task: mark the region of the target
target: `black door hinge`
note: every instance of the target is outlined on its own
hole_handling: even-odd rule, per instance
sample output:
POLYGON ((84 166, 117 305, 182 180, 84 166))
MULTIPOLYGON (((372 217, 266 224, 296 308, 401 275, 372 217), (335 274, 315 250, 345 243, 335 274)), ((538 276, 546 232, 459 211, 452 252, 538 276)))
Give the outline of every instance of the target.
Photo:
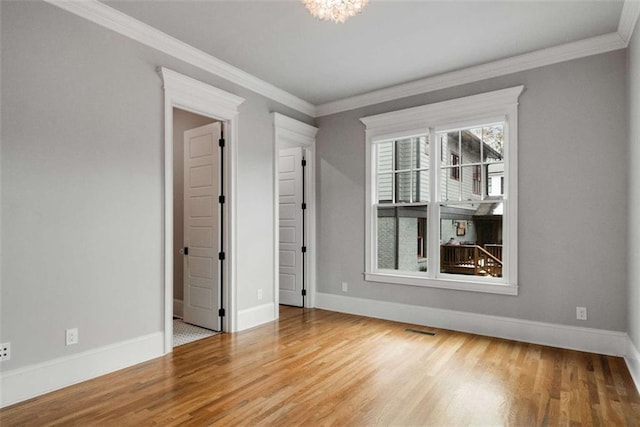
POLYGON ((218 313, 220 317, 224 317, 225 315, 225 310, 224 308, 220 308, 218 312, 218 313))
POLYGON ((307 252, 307 248, 306 246, 302 246, 301 250, 302 250, 303 253, 306 253, 307 252))
POLYGON ((225 252, 220 252, 219 255, 219 260, 225 260, 225 252))
POLYGON ((183 255, 188 255, 189 253, 189 249, 188 247, 184 247, 183 250, 183 255))
POLYGON ((221 138, 220 140, 219 138, 219 147, 225 147, 225 139, 221 138))
POLYGON ((306 163, 306 159, 302 159, 302 165, 303 167, 306 166, 307 162, 306 163))
POLYGON ((219 198, 219 202, 220 204, 224 204, 225 202, 225 197, 224 195, 220 195, 219 198))
POLYGON ((306 296, 307 294, 307 293, 306 289, 302 289, 302 296, 306 296))
POLYGON ((306 203, 302 203, 302 210, 306 210, 307 206, 307 205, 306 203))

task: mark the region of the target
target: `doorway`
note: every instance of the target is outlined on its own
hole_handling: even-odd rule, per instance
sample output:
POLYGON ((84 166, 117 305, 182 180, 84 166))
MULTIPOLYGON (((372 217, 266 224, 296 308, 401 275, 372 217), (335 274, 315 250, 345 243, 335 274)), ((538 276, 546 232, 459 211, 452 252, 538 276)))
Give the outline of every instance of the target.
POLYGON ((173 107, 173 217, 174 264, 173 289, 173 343, 173 347, 210 336, 222 329, 219 316, 221 287, 218 264, 220 225, 218 203, 213 203, 220 193, 220 155, 217 141, 222 137, 222 123, 215 119, 173 107))
POLYGON ((224 192, 224 197, 217 201, 221 206, 220 211, 221 231, 220 240, 223 250, 218 256, 219 262, 221 290, 221 331, 226 332, 235 332, 237 324, 236 277, 236 253, 237 249, 235 244, 236 228, 235 214, 236 210, 236 184, 235 173, 237 165, 237 131, 238 107, 245 100, 242 98, 161 66, 158 71, 162 78, 164 90, 164 225, 163 265, 164 275, 164 317, 163 321, 164 353, 170 353, 173 349, 174 261, 176 257, 174 242, 174 199, 173 170, 174 164, 173 117, 175 108, 213 119, 224 124, 224 140, 221 144, 223 148, 224 157, 221 162, 221 181, 220 186, 224 192))
POLYGON ((279 304, 303 307, 315 307, 316 235, 315 231, 316 217, 315 188, 315 137, 317 128, 277 113, 273 113, 275 135, 274 154, 274 229, 276 238, 274 292, 276 299, 274 318, 279 318, 279 304))

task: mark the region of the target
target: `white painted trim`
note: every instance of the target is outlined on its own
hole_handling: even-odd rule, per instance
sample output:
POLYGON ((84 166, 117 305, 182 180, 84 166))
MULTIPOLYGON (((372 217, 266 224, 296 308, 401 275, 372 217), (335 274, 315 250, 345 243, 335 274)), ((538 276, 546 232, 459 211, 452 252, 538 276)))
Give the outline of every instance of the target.
POLYGON ((96 0, 73 1, 63 0, 44 0, 67 11, 118 33, 255 92, 312 117, 318 117, 415 95, 544 66, 625 48, 629 41, 638 12, 637 1, 626 0, 622 12, 618 32, 603 35, 536 51, 488 63, 418 80, 315 106, 308 102, 225 62, 96 0))
POLYGON ((315 138, 318 128, 283 115, 279 113, 273 113, 274 141, 273 163, 274 167, 273 183, 274 205, 274 299, 275 303, 274 310, 274 318, 279 318, 279 189, 279 153, 281 146, 285 141, 291 146, 300 146, 307 150, 309 154, 306 171, 307 192, 308 238, 307 244, 308 278, 307 297, 305 303, 306 308, 315 306, 317 256, 316 237, 316 167, 315 163, 316 145, 315 138))
MULTIPOLYGON (((518 295, 517 247, 517 190, 518 100, 525 86, 517 86, 499 90, 415 107, 361 118, 361 122, 365 124, 366 154, 365 167, 365 280, 406 285, 411 285, 511 295, 518 295), (464 277, 448 274, 441 274, 433 261, 439 259, 440 243, 436 238, 428 242, 431 261, 427 272, 413 274, 405 272, 394 273, 390 270, 378 269, 374 261, 377 255, 375 203, 375 151, 372 146, 377 142, 430 133, 431 140, 435 140, 435 132, 444 128, 451 129, 451 125, 465 123, 464 126, 494 121, 497 117, 505 123, 505 172, 507 183, 503 199, 505 208, 504 225, 508 231, 503 237, 505 246, 503 278, 464 277)), ((439 229, 440 202, 430 202, 429 207, 429 233, 439 229)), ((431 164, 431 200, 438 200, 438 176, 431 164)), ((437 143, 431 159, 440 159, 437 143)))
POLYGON ((632 35, 640 14, 640 1, 636 0, 625 0, 623 6, 618 28, 618 33, 621 39, 625 42, 625 46, 627 46, 631 39, 632 35))
POLYGON ((571 326, 466 312, 411 305, 335 295, 333 294, 317 293, 317 307, 333 311, 445 329, 556 347, 616 356, 623 356, 627 349, 627 335, 621 332, 571 326))
POLYGON ((416 95, 523 71, 544 66, 625 48, 625 42, 616 32, 540 50, 509 58, 438 75, 344 99, 323 104, 317 106, 315 117, 319 117, 416 95))
POLYGON ((0 373, 1 397, 0 407, 4 407, 56 390, 134 365, 138 364, 163 355, 163 335, 160 331, 148 335, 48 361, 41 363, 0 373))
POLYGON ((274 305, 273 301, 262 305, 249 308, 238 312, 238 324, 237 331, 245 330, 257 326, 274 321, 277 317, 274 317, 274 305))
MULTIPOLYGON (((514 285, 501 283, 493 283, 486 281, 482 281, 483 278, 479 277, 474 282, 472 278, 469 281, 437 278, 427 278, 419 275, 413 276, 407 274, 383 273, 365 273, 364 277, 366 281, 397 284, 422 287, 429 287, 476 292, 489 293, 507 295, 518 295, 518 285, 514 285)), ((473 276, 466 276, 467 279, 473 276)))
POLYGON ((65 10, 138 42, 172 56, 194 66, 211 73, 310 116, 316 114, 314 105, 250 74, 196 48, 119 11, 96 0, 73 1, 63 0, 44 0, 65 10))
POLYGON ((165 131, 164 145, 165 153, 164 178, 164 246, 163 250, 164 260, 164 350, 166 354, 173 351, 173 251, 173 107, 178 108, 225 122, 224 128, 227 151, 225 158, 225 193, 227 202, 223 213, 226 226, 225 240, 226 262, 226 274, 223 282, 224 298, 222 302, 227 314, 223 320, 223 330, 227 332, 235 332, 237 323, 236 256, 236 206, 238 123, 238 108, 244 99, 168 69, 160 68, 164 86, 164 109, 165 131))
POLYGON ((183 300, 179 300, 174 298, 173 301, 173 316, 176 317, 183 318, 184 315, 183 310, 183 300))
POLYGON ((639 393, 640 391, 640 352, 631 339, 627 335, 627 348, 625 358, 626 363, 635 385, 639 393))

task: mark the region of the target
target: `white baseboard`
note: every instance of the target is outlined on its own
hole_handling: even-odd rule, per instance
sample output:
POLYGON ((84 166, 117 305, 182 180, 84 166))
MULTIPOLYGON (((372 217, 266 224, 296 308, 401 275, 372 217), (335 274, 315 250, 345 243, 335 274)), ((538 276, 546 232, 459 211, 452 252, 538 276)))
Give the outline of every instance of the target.
POLYGON ((247 329, 270 322, 274 321, 275 306, 273 302, 269 303, 247 309, 238 311, 237 322, 237 331, 241 331, 247 329))
POLYGON ((183 308, 183 300, 174 299, 173 302, 173 316, 177 317, 182 318, 184 317, 183 308))
POLYGON ((143 362, 163 355, 163 333, 159 332, 122 342, 37 364, 0 373, 0 407, 4 407, 65 387, 143 362))
POLYGON ((634 382, 637 390, 640 392, 640 353, 637 348, 629 337, 627 337, 627 349, 626 353, 625 358, 626 363, 634 382))
POLYGON ((556 347, 617 356, 624 356, 627 350, 627 334, 621 332, 563 325, 496 316, 418 306, 342 296, 332 294, 316 293, 316 307, 328 310, 415 324, 459 331, 556 347))

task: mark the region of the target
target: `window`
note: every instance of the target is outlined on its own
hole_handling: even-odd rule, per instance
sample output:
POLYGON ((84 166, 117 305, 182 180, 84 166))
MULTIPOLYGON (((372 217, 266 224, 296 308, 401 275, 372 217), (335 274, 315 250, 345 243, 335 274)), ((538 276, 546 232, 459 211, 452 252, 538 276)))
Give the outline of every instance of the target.
POLYGON ((364 118, 367 136, 367 153, 366 280, 393 283, 509 294, 517 294, 517 163, 517 101, 523 86, 364 118))
POLYGON ((472 188, 473 194, 479 195, 480 194, 482 185, 481 184, 481 170, 482 170, 481 166, 477 165, 475 167, 474 165, 473 176, 473 190, 472 188))
POLYGON ((458 180, 460 179, 460 169, 457 165, 461 164, 460 163, 460 158, 458 154, 452 153, 450 155, 450 165, 453 165, 449 168, 450 172, 450 175, 451 179, 458 180))
POLYGON ((426 249, 424 236, 425 229, 420 236, 420 223, 426 224, 429 192, 429 142, 427 136, 417 136, 382 142, 376 145, 376 149, 377 215, 378 232, 377 237, 378 244, 377 263, 379 268, 408 271, 426 271, 426 249))

